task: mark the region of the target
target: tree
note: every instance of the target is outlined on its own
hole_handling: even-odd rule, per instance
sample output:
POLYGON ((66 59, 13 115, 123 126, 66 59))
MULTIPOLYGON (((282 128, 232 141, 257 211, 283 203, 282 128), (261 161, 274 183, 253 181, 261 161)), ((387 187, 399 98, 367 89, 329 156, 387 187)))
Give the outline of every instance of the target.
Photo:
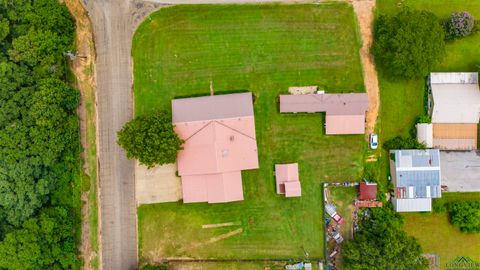
POLYGON ((38 217, 31 218, 24 222, 21 228, 12 231, 6 234, 4 238, 0 243, 0 268, 5 269, 20 270, 25 269, 71 269, 79 267, 79 262, 76 256, 75 234, 74 230, 73 222, 67 210, 61 207, 47 208, 42 211, 38 217))
POLYGON ((413 237, 408 236, 401 228, 403 221, 400 216, 387 206, 382 208, 372 208, 370 216, 365 216, 360 223, 360 229, 355 235, 354 240, 350 240, 345 243, 343 249, 343 256, 345 269, 376 269, 380 270, 391 269, 401 270, 405 269, 427 269, 428 263, 427 259, 421 255, 422 251, 421 247, 413 237))
POLYGON ((474 28, 475 24, 475 20, 473 16, 467 12, 463 11, 458 13, 455 12, 451 14, 451 17, 443 21, 442 25, 445 31, 445 37, 447 40, 451 40, 467 36, 471 34, 474 28))
POLYGON ((458 202, 453 202, 448 204, 448 210, 451 223, 459 228, 462 232, 466 232, 471 233, 480 232, 480 201, 460 201, 458 202))
POLYGON ((158 165, 166 164, 175 162, 177 157, 177 153, 180 149, 183 142, 174 131, 170 116, 165 112, 159 112, 145 116, 139 116, 127 123, 118 133, 118 144, 124 148, 129 159, 135 158, 139 160, 141 164, 151 167, 158 165))
POLYGON ((426 149, 425 145, 422 144, 418 142, 416 138, 410 137, 405 137, 397 136, 384 142, 383 147, 387 151, 391 150, 412 149, 426 149))
POLYGON ((146 264, 148 265, 145 265, 139 268, 139 270, 168 270, 168 266, 164 265, 152 265, 146 264))
POLYGON ((445 53, 444 31, 436 16, 432 12, 412 10, 406 8, 397 14, 392 16, 388 15, 380 15, 374 22, 374 32, 373 30, 374 41, 372 47, 372 51, 378 66, 382 68, 386 75, 392 78, 396 77, 406 79, 421 77, 425 76, 437 62, 442 59, 445 53))

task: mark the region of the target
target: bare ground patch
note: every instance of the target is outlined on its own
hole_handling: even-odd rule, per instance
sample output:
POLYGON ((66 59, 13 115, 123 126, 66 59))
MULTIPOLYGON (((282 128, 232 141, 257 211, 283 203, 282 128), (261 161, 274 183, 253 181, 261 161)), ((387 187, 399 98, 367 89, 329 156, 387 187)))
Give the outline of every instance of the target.
POLYGON ((360 52, 361 61, 364 75, 364 83, 369 99, 369 108, 366 117, 366 133, 369 134, 374 131, 375 126, 378 115, 380 100, 379 93, 378 78, 374 63, 373 57, 370 53, 370 49, 372 42, 372 36, 373 12, 376 2, 375 0, 350 0, 350 2, 353 6, 359 25, 361 37, 363 43, 360 52))

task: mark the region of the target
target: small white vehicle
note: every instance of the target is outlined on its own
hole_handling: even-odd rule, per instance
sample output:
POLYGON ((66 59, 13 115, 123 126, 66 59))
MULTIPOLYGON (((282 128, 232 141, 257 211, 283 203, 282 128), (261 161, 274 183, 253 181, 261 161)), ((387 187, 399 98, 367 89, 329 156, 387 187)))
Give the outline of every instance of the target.
POLYGON ((378 135, 374 133, 370 134, 370 148, 373 149, 377 149, 378 147, 378 135))

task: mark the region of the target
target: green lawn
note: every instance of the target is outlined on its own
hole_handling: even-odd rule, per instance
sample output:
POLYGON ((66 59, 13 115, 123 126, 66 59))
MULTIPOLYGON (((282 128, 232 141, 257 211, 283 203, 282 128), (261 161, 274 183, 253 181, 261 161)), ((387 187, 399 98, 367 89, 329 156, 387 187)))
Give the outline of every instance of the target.
POLYGON ((329 92, 364 92, 363 81, 358 51, 360 46, 353 9, 345 3, 330 3, 318 5, 218 5, 178 6, 162 9, 149 17, 137 30, 133 42, 136 114, 142 114, 157 110, 170 110, 170 100, 175 97, 209 93, 209 85, 211 80, 216 91, 249 90, 256 96, 254 105, 260 169, 243 172, 244 201, 216 205, 171 203, 140 206, 139 211, 140 262, 153 261, 167 257, 222 258, 303 258, 305 250, 313 258, 323 258, 322 205, 321 182, 357 180, 362 173, 365 144, 363 136, 324 136, 323 115, 280 115, 278 111, 278 94, 285 93, 290 85, 320 85, 329 92), (273 165, 280 162, 299 162, 303 197, 287 199, 274 193, 273 165), (201 224, 237 222, 237 226, 202 230, 201 224), (242 233, 213 243, 207 242, 212 238, 237 229, 243 229, 242 233))
POLYGON ((463 233, 457 228, 450 224, 448 219, 448 215, 443 206, 448 202, 462 200, 480 200, 480 193, 475 193, 443 193, 441 199, 434 199, 433 204, 434 213, 403 213, 402 215, 405 219, 405 224, 404 228, 407 233, 418 239, 425 253, 434 253, 440 256, 440 263, 441 269, 445 269, 447 264, 457 256, 469 256, 476 261, 480 261, 480 233, 472 234, 463 233), (443 211, 435 211, 439 209, 443 209, 443 211))
MULTIPOLYGON (((169 264, 169 269, 174 270, 182 270, 186 269, 193 270, 210 270, 214 269, 229 270, 264 270, 267 265, 272 270, 281 270, 285 269, 285 265, 287 262, 266 263, 248 262, 238 262, 232 263, 228 262, 204 262, 202 263, 173 263, 169 264)), ((312 262, 313 269, 316 270, 319 268, 317 262, 312 262)))
MULTIPOLYGON (((421 213, 403 213, 402 215, 405 219, 405 223, 404 228, 407 233, 418 239, 425 253, 434 253, 439 255, 441 269, 446 269, 446 263, 451 261, 457 256, 468 256, 477 261, 480 261, 480 233, 471 234, 463 233, 457 228, 450 224, 447 213, 444 210, 443 212, 421 213)), ((465 200, 480 200, 480 193, 443 193, 441 199, 434 199, 434 210, 440 206, 452 201, 465 200)))
MULTIPOLYGON (((425 252, 437 253, 440 257, 442 269, 444 269, 446 262, 459 255, 468 255, 480 260, 480 234, 470 235, 462 233, 450 224, 445 213, 434 213, 428 214, 412 213, 403 215, 406 219, 405 230, 419 240, 425 252)), ((424 114, 424 93, 425 79, 406 81, 391 81, 387 79, 379 72, 379 81, 381 101, 379 124, 377 127, 382 141, 399 135, 407 136, 417 117, 424 114)), ((480 1, 458 0, 407 0, 403 1, 383 0, 377 0, 377 13, 393 13, 399 10, 400 5, 416 9, 424 9, 433 12, 441 19, 446 18, 453 12, 468 11, 476 18, 480 18, 480 1)), ((477 71, 480 63, 480 33, 446 44, 446 56, 433 71, 447 72, 451 71, 460 72, 477 71)), ((435 200, 434 204, 441 204, 445 201, 455 199, 470 199, 479 196, 479 193, 444 193, 441 201, 435 200)), ((383 151, 382 165, 383 175, 386 175, 388 170, 387 155, 383 151)))

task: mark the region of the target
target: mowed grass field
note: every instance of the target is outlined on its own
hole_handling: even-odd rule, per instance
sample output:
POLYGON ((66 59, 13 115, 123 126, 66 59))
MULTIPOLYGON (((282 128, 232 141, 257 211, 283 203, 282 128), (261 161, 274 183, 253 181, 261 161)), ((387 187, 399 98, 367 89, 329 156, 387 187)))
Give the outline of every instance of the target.
POLYGON ((243 172, 244 201, 231 203, 209 205, 205 203, 189 204, 167 203, 142 206, 138 208, 140 260, 145 262, 174 257, 205 258, 303 258, 308 251, 310 258, 323 258, 323 241, 322 181, 357 181, 362 173, 364 151, 366 143, 363 135, 347 136, 324 136, 323 114, 280 115, 278 105, 278 94, 287 93, 288 86, 317 85, 329 92, 364 92, 362 73, 358 52, 360 45, 354 13, 351 7, 343 2, 317 5, 216 5, 178 6, 162 9, 146 19, 136 32, 133 42, 135 97, 136 114, 140 115, 158 110, 170 110, 171 98, 195 95, 209 95, 210 80, 217 94, 225 91, 248 90, 255 94, 254 106, 260 169, 243 172), (275 193, 274 163, 299 162, 302 197, 288 199, 275 193), (235 226, 202 230, 202 225, 233 222, 235 226), (241 233, 222 239, 223 235, 240 229, 241 233))
MULTIPOLYGON (((405 218, 405 230, 411 235, 416 236, 426 253, 435 253, 439 255, 441 269, 445 269, 445 263, 457 256, 471 256, 480 261, 480 234, 468 234, 462 233, 450 224, 446 213, 434 213, 428 214, 414 213, 402 214, 405 218)), ((377 126, 382 142, 398 135, 407 136, 417 117, 424 114, 424 102, 425 80, 421 79, 406 81, 390 81, 379 72, 379 79, 381 102, 381 109, 379 125, 377 126)), ((421 9, 433 12, 441 19, 448 18, 452 12, 469 11, 476 19, 480 18, 480 1, 458 0, 407 0, 403 1, 389 0, 377 0, 377 13, 391 14, 399 11, 401 7, 407 6, 413 9, 421 9)), ((446 57, 431 71, 444 72, 476 72, 480 63, 480 32, 471 36, 447 43, 446 48, 446 57)), ((480 193, 444 193, 442 200, 464 200, 473 198, 480 199, 480 193)), ((383 173, 386 175, 388 168, 386 151, 382 160, 383 173)))
POLYGON ((446 264, 454 259, 458 256, 468 256, 477 261, 480 261, 480 233, 469 234, 463 233, 449 222, 447 212, 443 211, 435 211, 438 206, 447 204, 448 202, 461 200, 470 201, 476 201, 480 200, 480 193, 443 193, 441 199, 435 199, 433 207, 435 212, 429 213, 403 213, 402 215, 405 219, 405 224, 404 228, 407 233, 418 239, 425 253, 434 253, 440 256, 440 269, 446 269, 446 264))

